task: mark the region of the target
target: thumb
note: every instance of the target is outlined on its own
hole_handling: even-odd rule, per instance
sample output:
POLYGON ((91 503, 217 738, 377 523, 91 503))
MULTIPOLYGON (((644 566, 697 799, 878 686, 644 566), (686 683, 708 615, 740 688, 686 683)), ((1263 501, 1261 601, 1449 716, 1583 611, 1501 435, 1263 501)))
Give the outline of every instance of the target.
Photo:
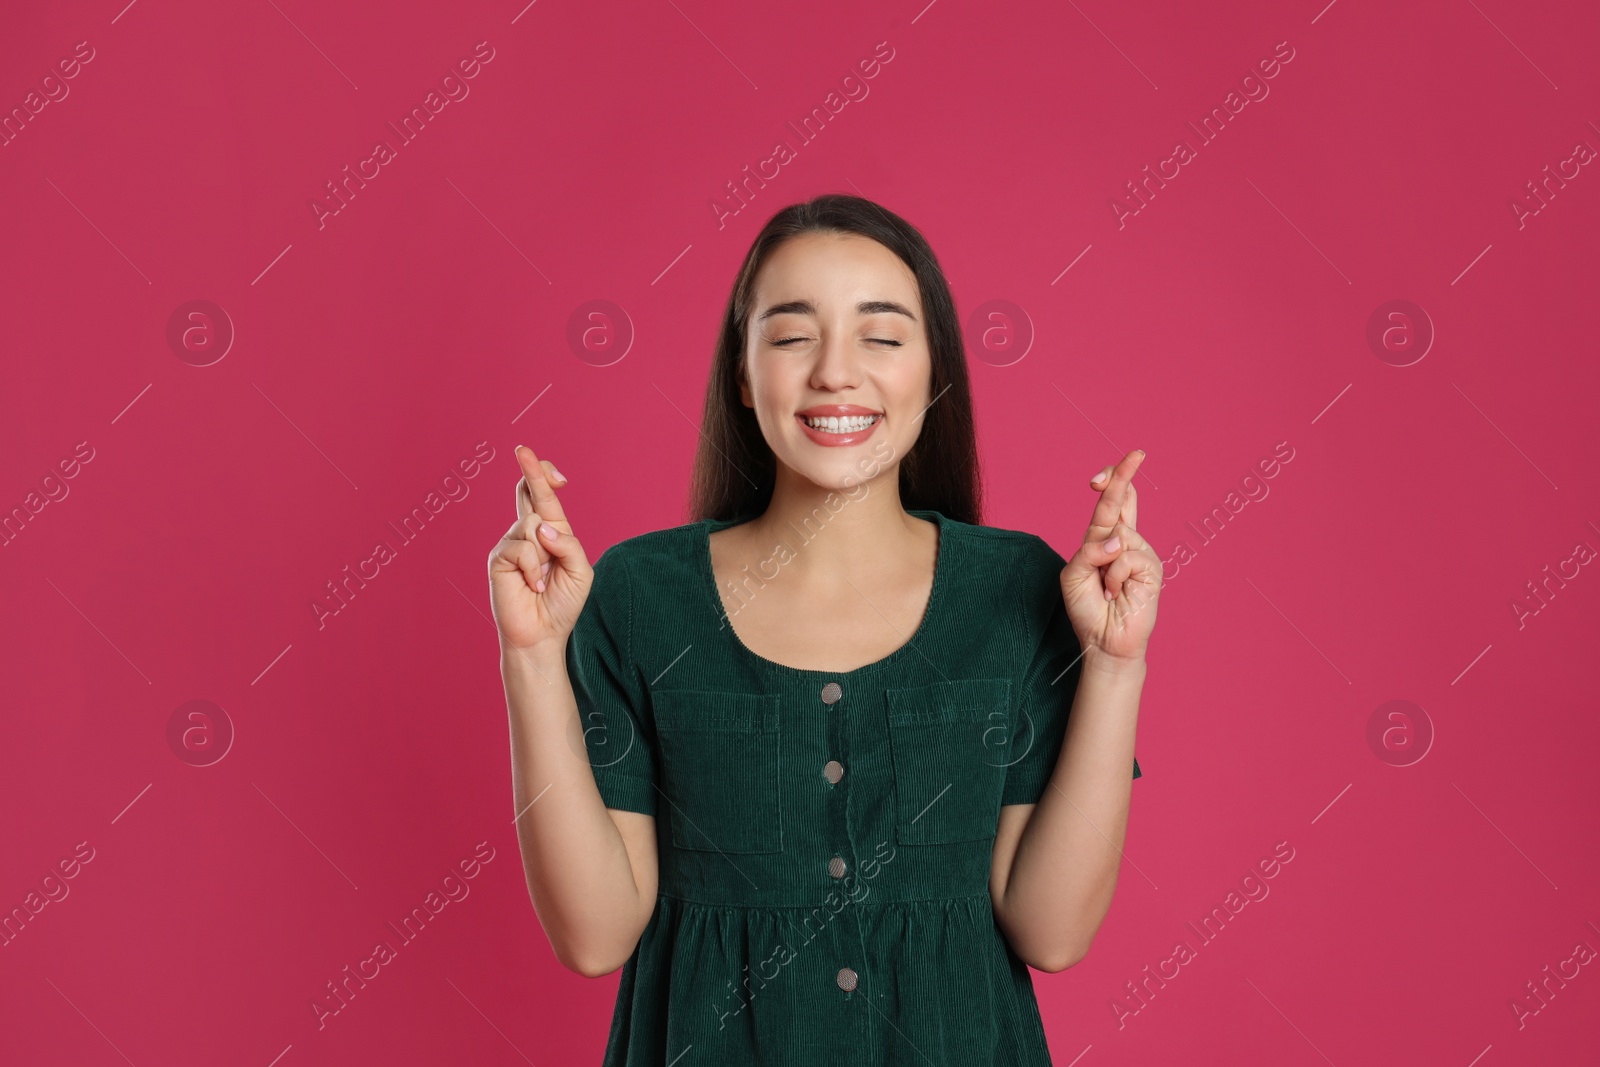
POLYGON ((562 531, 547 521, 541 521, 536 528, 535 533, 541 546, 560 563, 562 569, 581 577, 588 568, 582 548, 575 536, 562 531))
POLYGON ((1085 541, 1074 556, 1074 562, 1084 569, 1106 566, 1116 561, 1123 553, 1123 546, 1120 536, 1115 533, 1105 540, 1085 541))

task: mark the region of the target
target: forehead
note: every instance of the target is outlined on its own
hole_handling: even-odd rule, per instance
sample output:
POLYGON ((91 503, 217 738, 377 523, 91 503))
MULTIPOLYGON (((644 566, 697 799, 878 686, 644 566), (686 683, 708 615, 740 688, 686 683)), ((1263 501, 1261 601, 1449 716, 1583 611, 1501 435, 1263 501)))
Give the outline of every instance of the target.
POLYGON ((874 313, 859 311, 863 307, 881 311, 880 301, 903 305, 920 320, 922 313, 915 274, 898 256, 879 242, 856 234, 810 233, 787 240, 770 255, 758 273, 753 288, 753 321, 775 306, 791 307, 790 313, 804 313, 793 308, 808 303, 818 315, 874 313))

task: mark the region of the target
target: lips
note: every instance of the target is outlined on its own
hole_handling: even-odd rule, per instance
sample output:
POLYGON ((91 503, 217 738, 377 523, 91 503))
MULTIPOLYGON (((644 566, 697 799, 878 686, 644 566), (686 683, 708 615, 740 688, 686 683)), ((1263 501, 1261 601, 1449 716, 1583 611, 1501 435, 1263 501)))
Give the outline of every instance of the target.
POLYGON ((856 405, 820 405, 796 413, 795 420, 809 439, 814 443, 827 447, 839 447, 855 445, 868 439, 883 420, 883 413, 856 405), (807 417, 844 419, 858 417, 871 417, 872 421, 863 427, 845 432, 835 432, 811 426, 807 421, 807 417))

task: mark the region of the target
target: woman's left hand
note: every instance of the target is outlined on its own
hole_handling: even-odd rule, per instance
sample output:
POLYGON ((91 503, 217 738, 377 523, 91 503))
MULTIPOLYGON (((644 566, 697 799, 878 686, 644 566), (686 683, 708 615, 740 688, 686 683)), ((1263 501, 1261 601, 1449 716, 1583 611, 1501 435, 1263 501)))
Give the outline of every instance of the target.
POLYGON ((1086 655, 1096 649, 1107 662, 1141 663, 1156 620, 1156 603, 1162 582, 1160 558, 1136 530, 1137 497, 1132 479, 1146 454, 1140 449, 1127 454, 1115 468, 1106 467, 1090 482, 1091 488, 1101 492, 1081 547, 1067 562, 1060 575, 1062 593, 1070 620, 1086 655))

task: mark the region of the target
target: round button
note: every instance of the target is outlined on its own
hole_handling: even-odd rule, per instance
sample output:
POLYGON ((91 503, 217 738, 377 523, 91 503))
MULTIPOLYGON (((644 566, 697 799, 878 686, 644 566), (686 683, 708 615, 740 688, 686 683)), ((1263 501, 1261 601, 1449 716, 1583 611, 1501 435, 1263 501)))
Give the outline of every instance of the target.
POLYGON ((830 705, 837 703, 842 697, 842 688, 837 682, 829 682, 823 688, 821 694, 821 698, 824 703, 830 705))
POLYGON ((842 779, 843 773, 843 769, 842 764, 835 760, 830 760, 825 766, 823 770, 824 776, 830 784, 836 784, 842 779))
POLYGON ((857 973, 853 969, 846 967, 839 970, 836 977, 836 982, 841 989, 847 992, 852 991, 857 987, 858 981, 857 973))
POLYGON ((829 874, 834 878, 842 878, 846 872, 846 864, 842 857, 836 856, 829 860, 828 867, 829 874))

